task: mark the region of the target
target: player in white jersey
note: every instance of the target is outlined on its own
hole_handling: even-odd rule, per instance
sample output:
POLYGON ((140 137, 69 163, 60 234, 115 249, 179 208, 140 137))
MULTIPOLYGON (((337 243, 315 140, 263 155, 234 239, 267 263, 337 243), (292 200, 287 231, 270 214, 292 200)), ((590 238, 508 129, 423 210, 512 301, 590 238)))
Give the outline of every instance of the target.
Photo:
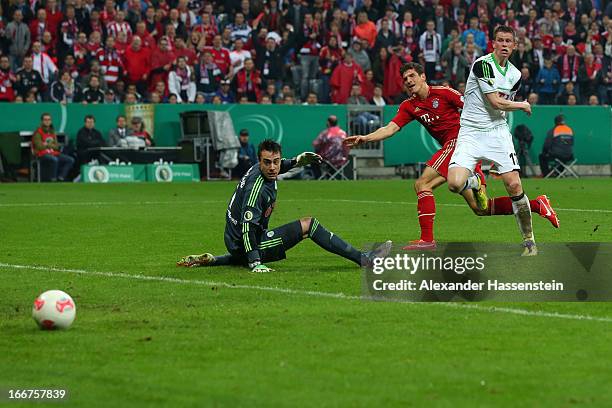
POLYGON ((513 29, 507 26, 499 26, 494 30, 493 52, 477 59, 472 66, 467 82, 456 148, 450 161, 448 176, 448 185, 451 192, 460 193, 469 188, 478 188, 480 181, 472 172, 479 160, 493 162, 503 181, 512 201, 512 205, 523 239, 523 256, 537 255, 537 251, 532 226, 532 221, 529 201, 523 190, 518 170, 520 169, 506 118, 506 112, 511 111, 522 110, 528 115, 532 114, 529 102, 513 102, 514 97, 520 86, 522 73, 507 60, 516 46, 515 34, 513 29))

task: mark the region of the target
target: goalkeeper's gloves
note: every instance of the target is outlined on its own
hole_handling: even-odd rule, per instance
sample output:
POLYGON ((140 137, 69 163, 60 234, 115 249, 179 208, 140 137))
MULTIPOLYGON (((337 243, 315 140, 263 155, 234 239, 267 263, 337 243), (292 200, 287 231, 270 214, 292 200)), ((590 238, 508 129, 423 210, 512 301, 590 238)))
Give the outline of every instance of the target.
POLYGON ((311 152, 303 152, 296 157, 298 167, 302 167, 313 163, 321 163, 323 158, 319 155, 315 153, 311 152))
POLYGON ((258 273, 265 273, 272 272, 275 270, 270 268, 265 265, 261 264, 258 265, 252 268, 251 272, 258 273))

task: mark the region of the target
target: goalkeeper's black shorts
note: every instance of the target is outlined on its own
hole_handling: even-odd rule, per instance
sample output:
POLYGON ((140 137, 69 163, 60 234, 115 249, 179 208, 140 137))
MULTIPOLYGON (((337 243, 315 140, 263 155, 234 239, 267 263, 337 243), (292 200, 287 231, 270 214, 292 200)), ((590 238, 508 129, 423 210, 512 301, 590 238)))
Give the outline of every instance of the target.
MULTIPOLYGON (((261 256, 261 262, 264 263, 282 260, 286 258, 286 252, 299 243, 302 239, 302 229, 300 221, 298 220, 270 230, 263 231, 260 237, 260 242, 258 246, 261 256)), ((235 263, 248 264, 246 254, 243 248, 238 248, 226 242, 227 249, 236 261, 235 263)))

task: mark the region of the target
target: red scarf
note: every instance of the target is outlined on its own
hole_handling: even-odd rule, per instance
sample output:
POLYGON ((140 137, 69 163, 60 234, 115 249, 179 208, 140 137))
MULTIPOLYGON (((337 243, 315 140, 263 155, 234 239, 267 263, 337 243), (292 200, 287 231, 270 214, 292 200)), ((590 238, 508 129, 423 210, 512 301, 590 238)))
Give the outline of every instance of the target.
POLYGON ((601 69, 601 65, 595 62, 593 62, 590 66, 586 64, 585 65, 586 72, 589 79, 598 71, 601 69))
POLYGON ((177 67, 175 71, 177 75, 180 79, 181 84, 181 88, 189 84, 189 80, 190 80, 189 76, 189 72, 187 68, 183 69, 177 67))
POLYGON ((573 65, 570 73, 570 64, 568 55, 563 55, 562 78, 567 79, 574 81, 577 76, 579 64, 579 60, 577 55, 574 55, 573 60, 573 65))

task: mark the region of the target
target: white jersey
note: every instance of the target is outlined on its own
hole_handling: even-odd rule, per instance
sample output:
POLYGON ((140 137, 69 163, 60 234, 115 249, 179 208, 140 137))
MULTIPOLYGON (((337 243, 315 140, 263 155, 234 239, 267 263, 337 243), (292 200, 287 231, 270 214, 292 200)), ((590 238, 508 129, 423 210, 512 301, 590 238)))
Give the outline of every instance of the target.
POLYGON ((477 59, 472 66, 466 84, 464 103, 460 121, 461 127, 469 127, 481 129, 490 129, 506 123, 506 112, 492 108, 485 94, 496 92, 506 99, 513 100, 521 84, 521 72, 508 60, 505 67, 500 67, 492 52, 477 59))

